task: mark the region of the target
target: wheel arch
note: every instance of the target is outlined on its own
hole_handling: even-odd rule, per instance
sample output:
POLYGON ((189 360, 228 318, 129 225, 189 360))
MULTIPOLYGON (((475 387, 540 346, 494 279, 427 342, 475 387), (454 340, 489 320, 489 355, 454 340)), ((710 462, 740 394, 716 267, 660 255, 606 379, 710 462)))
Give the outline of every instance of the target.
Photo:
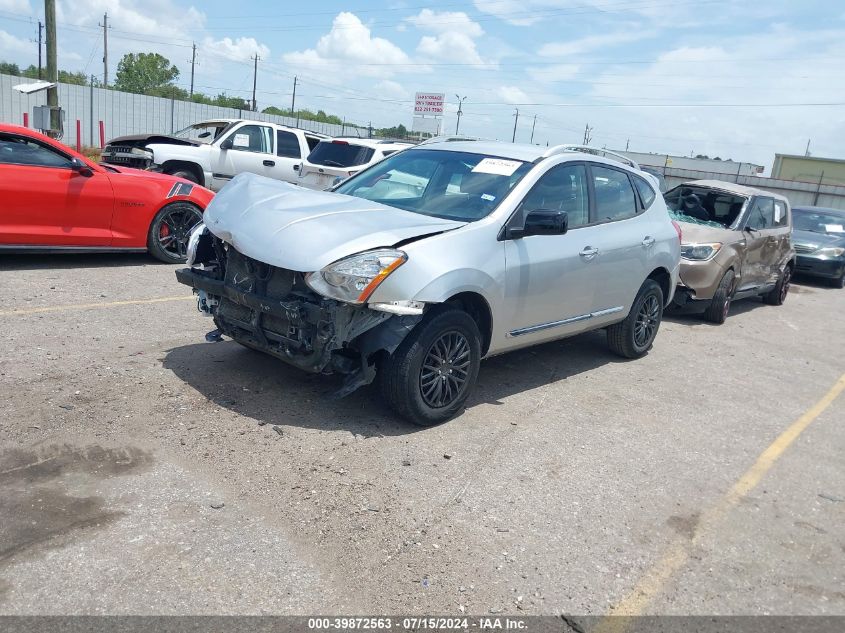
POLYGON ((647 280, 652 280, 658 283, 663 293, 664 303, 665 308, 670 300, 672 288, 671 285, 671 273, 663 266, 656 268, 648 275, 647 280))
POLYGON ((182 170, 189 171, 194 174, 197 179, 197 185, 206 186, 204 180, 204 173, 202 167, 197 163, 184 160, 173 159, 164 162, 162 165, 162 172, 169 174, 173 172, 182 170))
POLYGON ((489 349, 492 339, 492 332, 493 322, 492 311, 486 299, 479 293, 470 291, 466 291, 455 294, 447 299, 443 304, 452 305, 458 307, 469 314, 476 323, 482 335, 482 357, 486 355, 489 349))

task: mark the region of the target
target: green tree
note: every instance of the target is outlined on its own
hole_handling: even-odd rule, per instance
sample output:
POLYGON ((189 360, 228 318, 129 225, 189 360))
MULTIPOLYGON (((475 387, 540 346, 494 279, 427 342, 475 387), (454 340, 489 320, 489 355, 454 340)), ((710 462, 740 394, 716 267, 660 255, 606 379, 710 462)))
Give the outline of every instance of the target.
POLYGON ((212 100, 212 105, 245 110, 251 110, 251 104, 247 101, 240 97, 231 96, 221 93, 212 100))
POLYGON ((114 88, 123 91, 141 94, 152 94, 157 91, 168 88, 179 76, 179 69, 163 56, 157 53, 129 53, 124 55, 118 64, 114 88))
POLYGON ((83 86, 88 85, 88 77, 81 72, 74 72, 59 70, 58 76, 59 82, 63 83, 83 86))
POLYGON ((7 62, 3 61, 0 61, 0 74, 4 74, 18 76, 22 75, 20 69, 17 64, 7 62))

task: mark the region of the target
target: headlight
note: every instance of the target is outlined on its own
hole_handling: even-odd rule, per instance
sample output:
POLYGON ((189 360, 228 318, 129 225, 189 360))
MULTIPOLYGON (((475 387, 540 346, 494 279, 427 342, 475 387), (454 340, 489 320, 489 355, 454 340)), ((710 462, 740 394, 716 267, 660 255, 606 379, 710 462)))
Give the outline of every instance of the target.
POLYGON ((354 255, 330 264, 320 271, 310 273, 305 276, 306 283, 316 292, 324 296, 350 303, 359 304, 364 303, 383 280, 407 260, 407 255, 402 251, 391 249, 379 249, 354 255))
POLYGON ((723 244, 720 243, 704 243, 700 244, 681 244, 681 258, 696 261, 706 261, 712 259, 718 252, 723 244))
POLYGON ((195 261, 197 248, 201 235, 207 230, 206 225, 201 221, 191 232, 188 241, 186 254, 187 258, 186 262, 188 266, 192 266, 195 261))
POLYGON ((845 248, 841 247, 827 247, 818 250, 817 253, 819 255, 829 257, 838 257, 842 256, 845 252, 845 248))

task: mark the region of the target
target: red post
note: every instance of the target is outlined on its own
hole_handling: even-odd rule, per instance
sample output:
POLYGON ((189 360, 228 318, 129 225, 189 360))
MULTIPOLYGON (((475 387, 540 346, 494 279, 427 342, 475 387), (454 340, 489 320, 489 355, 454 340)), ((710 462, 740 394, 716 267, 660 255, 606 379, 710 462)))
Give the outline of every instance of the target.
POLYGON ((105 146, 105 131, 104 122, 100 119, 99 124, 100 149, 101 148, 102 150, 105 146))
POLYGON ((76 148, 77 152, 81 152, 81 121, 76 119, 76 148))
POLYGON ((27 128, 29 127, 29 115, 26 111, 23 114, 23 126, 27 128))

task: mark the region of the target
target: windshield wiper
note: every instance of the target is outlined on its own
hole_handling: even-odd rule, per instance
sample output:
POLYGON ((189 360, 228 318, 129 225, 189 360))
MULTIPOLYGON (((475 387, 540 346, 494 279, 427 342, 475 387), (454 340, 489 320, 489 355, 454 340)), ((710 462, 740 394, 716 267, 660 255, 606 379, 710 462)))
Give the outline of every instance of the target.
POLYGON ((331 159, 326 159, 322 161, 322 164, 326 166, 334 166, 342 168, 346 166, 336 161, 330 160, 331 159))

